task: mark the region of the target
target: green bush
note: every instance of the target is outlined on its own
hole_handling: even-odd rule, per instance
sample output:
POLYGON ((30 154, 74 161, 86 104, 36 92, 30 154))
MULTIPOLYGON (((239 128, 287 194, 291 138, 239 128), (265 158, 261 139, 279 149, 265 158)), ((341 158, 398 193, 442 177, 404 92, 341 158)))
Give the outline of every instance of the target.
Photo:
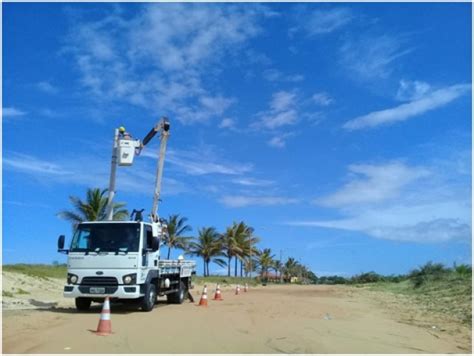
POLYGON ((445 267, 442 263, 432 263, 431 261, 418 268, 411 271, 408 275, 408 277, 413 283, 415 288, 419 288, 422 285, 430 281, 436 281, 440 280, 445 276, 451 271, 450 269, 445 267))

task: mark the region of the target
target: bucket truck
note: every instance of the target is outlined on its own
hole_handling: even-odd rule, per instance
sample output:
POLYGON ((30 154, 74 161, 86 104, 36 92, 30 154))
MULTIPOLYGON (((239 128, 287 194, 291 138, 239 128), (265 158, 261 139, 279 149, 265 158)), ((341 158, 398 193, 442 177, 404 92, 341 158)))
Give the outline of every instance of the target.
POLYGON ((167 141, 169 136, 170 122, 164 117, 150 131, 142 141, 133 139, 122 127, 115 130, 112 152, 112 157, 106 213, 106 220, 81 222, 77 225, 69 249, 64 249, 65 235, 60 235, 58 241, 58 252, 68 254, 67 268, 68 267, 67 281, 64 287, 64 297, 74 298, 77 310, 88 310, 92 302, 102 302, 107 295, 113 301, 132 302, 144 311, 151 311, 155 304, 157 297, 166 295, 168 303, 182 304, 187 295, 191 300, 192 298, 188 293, 192 286, 191 278, 195 273, 196 261, 187 261, 180 255, 177 260, 160 259, 160 245, 168 239, 167 224, 158 216, 158 204, 160 200, 161 185, 167 141), (143 210, 134 210, 129 221, 114 221, 113 201, 115 194, 116 172, 118 166, 131 166, 135 158, 158 132, 161 136, 152 207, 148 221, 143 221, 143 210))

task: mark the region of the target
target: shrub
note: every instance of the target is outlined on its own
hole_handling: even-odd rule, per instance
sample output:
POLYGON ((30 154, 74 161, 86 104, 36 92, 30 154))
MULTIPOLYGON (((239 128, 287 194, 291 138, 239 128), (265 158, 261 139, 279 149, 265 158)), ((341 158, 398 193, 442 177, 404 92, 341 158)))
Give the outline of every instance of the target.
POLYGON ((422 266, 413 270, 408 274, 408 278, 412 281, 416 289, 417 288, 429 281, 439 280, 443 278, 446 274, 450 272, 450 269, 445 267, 442 263, 432 263, 431 261, 422 266))

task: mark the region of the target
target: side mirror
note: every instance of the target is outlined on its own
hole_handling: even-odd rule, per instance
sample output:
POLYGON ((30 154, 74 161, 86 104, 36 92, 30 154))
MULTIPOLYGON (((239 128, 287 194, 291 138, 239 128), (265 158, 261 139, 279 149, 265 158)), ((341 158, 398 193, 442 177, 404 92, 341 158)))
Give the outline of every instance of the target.
POLYGON ((154 237, 153 239, 152 237, 152 245, 151 247, 152 251, 157 251, 159 248, 159 239, 154 237))
POLYGON ((65 235, 60 235, 58 239, 58 243, 57 244, 58 250, 60 250, 64 249, 65 239, 65 235))

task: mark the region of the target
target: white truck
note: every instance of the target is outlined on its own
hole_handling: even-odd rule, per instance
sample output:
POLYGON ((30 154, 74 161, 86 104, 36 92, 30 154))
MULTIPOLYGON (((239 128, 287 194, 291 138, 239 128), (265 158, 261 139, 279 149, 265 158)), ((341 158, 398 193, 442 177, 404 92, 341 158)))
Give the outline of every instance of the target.
POLYGON ((78 310, 87 310, 93 302, 102 302, 107 295, 113 300, 134 303, 144 311, 151 311, 155 304, 157 297, 166 295, 169 303, 181 304, 187 296, 192 300, 188 290, 192 288, 192 277, 195 273, 196 261, 186 261, 181 256, 176 260, 160 260, 160 246, 167 238, 167 225, 158 217, 157 210, 159 200, 165 150, 170 126, 167 119, 162 119, 148 134, 142 142, 133 139, 122 130, 116 129, 112 154, 112 165, 109 186, 109 193, 107 209, 107 220, 82 222, 77 225, 69 249, 64 249, 65 235, 60 235, 58 241, 58 252, 68 254, 68 266, 67 283, 64 287, 64 297, 75 298, 75 303, 78 310), (133 212, 129 221, 113 221, 113 199, 115 192, 115 174, 117 165, 129 166, 133 163, 133 159, 157 132, 161 132, 161 141, 152 211, 149 222, 143 221, 142 210, 133 212))

